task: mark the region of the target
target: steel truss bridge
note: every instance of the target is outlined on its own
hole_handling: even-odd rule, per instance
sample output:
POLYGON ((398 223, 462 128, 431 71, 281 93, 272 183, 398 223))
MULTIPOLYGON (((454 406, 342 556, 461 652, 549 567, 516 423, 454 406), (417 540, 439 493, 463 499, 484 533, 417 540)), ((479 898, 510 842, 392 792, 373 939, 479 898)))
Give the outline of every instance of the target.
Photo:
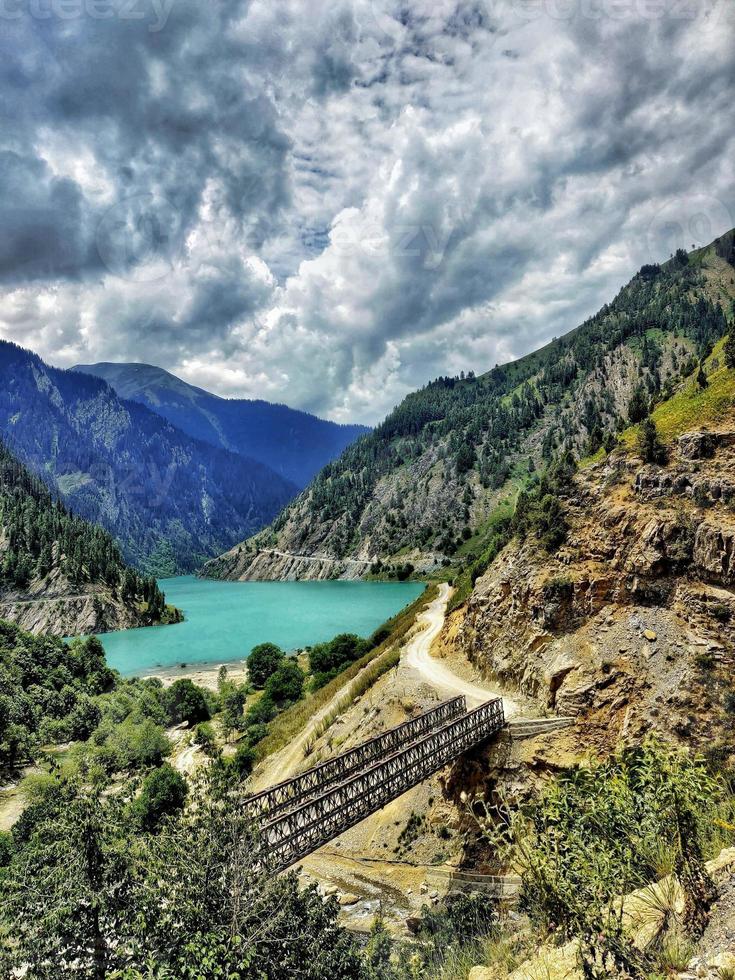
POLYGON ((468 711, 465 698, 459 697, 442 703, 435 708, 293 778, 282 782, 244 801, 245 811, 259 831, 258 838, 264 864, 274 873, 287 868, 371 815, 472 748, 485 742, 505 726, 502 698, 495 699, 468 711))

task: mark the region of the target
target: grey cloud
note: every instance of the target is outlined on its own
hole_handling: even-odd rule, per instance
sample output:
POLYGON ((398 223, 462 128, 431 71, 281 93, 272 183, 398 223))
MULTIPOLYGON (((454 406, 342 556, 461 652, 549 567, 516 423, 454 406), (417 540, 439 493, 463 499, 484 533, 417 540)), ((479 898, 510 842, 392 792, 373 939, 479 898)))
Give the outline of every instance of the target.
POLYGON ((57 361, 145 357, 227 393, 274 398, 338 417, 375 421, 405 393, 439 373, 492 366, 570 329, 606 301, 642 262, 664 258, 679 237, 722 232, 735 209, 732 166, 733 12, 723 5, 714 31, 695 19, 642 15, 635 1, 623 17, 607 15, 605 2, 557 5, 539 2, 528 17, 514 0, 296 0, 200 4, 176 0, 162 29, 122 19, 1 23, 0 119, 9 193, 0 256, 0 278, 8 291, 0 329, 57 361), (45 289, 56 289, 57 328, 43 321, 45 289))

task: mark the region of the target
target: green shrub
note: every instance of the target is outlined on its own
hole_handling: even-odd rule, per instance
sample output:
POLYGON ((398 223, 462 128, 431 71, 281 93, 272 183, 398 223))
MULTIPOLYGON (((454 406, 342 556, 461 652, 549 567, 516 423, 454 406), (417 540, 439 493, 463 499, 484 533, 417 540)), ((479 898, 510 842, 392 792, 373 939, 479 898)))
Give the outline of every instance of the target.
POLYGON ((273 643, 262 643, 253 648, 247 661, 248 675, 253 685, 258 688, 264 688, 267 681, 283 662, 286 656, 283 650, 273 643))
POLYGON ((189 678, 183 678, 174 682, 167 692, 165 700, 168 708, 169 719, 173 725, 185 722, 191 725, 210 719, 210 711, 206 695, 203 689, 197 686, 189 678))
POLYGON ((135 821, 141 828, 149 832, 157 830, 163 818, 183 810, 188 790, 186 779, 169 764, 164 765, 150 773, 144 780, 140 794, 131 806, 132 814, 135 821))
POLYGON ((244 724, 245 728, 257 725, 264 725, 271 721, 277 714, 277 708, 271 696, 266 692, 259 700, 249 708, 244 717, 244 724))
POLYGON ((248 776, 252 771, 256 761, 256 754, 253 748, 250 744, 241 743, 238 747, 235 754, 229 761, 229 765, 235 770, 241 779, 248 776))
POLYGON ((249 745, 254 746, 265 738, 268 734, 268 725, 260 723, 261 724, 255 724, 247 728, 245 732, 245 737, 249 745))
POLYGON ((214 730, 211 724, 207 722, 198 724, 195 730, 195 736, 196 742, 207 756, 211 756, 215 755, 217 750, 216 741, 214 730))
POLYGON ((266 684, 265 693, 277 706, 281 706, 298 701, 302 696, 305 678, 305 674, 294 659, 286 659, 269 679, 266 684))

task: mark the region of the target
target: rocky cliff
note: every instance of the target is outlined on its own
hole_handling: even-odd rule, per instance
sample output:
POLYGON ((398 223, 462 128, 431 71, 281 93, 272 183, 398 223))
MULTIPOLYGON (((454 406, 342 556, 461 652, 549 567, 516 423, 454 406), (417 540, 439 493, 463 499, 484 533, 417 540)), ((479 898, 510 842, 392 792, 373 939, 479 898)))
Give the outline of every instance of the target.
POLYGON ((735 424, 713 430, 687 432, 672 445, 666 466, 644 465, 635 453, 622 449, 578 473, 567 489, 562 502, 569 530, 566 542, 554 556, 545 553, 534 539, 511 542, 476 584, 466 604, 452 615, 445 634, 479 669, 534 698, 550 711, 576 716, 585 721, 585 750, 610 746, 623 736, 637 736, 655 727, 705 750, 735 751, 732 729, 733 694, 732 677, 735 655, 735 424))
POLYGON ((34 634, 48 634, 58 636, 89 635, 145 625, 145 618, 135 606, 122 601, 119 593, 100 585, 94 586, 75 587, 59 573, 53 573, 41 579, 36 579, 24 590, 13 589, 0 592, 0 619, 7 620, 34 634))

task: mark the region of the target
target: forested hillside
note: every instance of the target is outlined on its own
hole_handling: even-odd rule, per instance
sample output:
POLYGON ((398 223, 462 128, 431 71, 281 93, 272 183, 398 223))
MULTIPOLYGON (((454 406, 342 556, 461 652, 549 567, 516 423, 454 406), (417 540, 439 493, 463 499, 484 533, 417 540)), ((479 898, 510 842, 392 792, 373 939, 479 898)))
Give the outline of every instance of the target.
POLYGON ((71 514, 61 502, 53 497, 43 482, 28 471, 0 441, 0 617, 15 620, 38 631, 67 635, 79 631, 99 631, 122 626, 146 625, 171 621, 177 614, 165 606, 165 597, 152 577, 145 577, 125 565, 118 545, 108 532, 71 514))
POLYGON ((375 431, 348 448, 339 460, 327 466, 271 528, 206 567, 208 576, 261 578, 359 576, 391 568, 428 570, 447 563, 504 503, 509 504, 534 473, 563 448, 585 456, 611 444, 629 421, 640 421, 651 404, 671 394, 680 380, 692 373, 726 331, 735 289, 733 231, 706 248, 689 254, 681 250, 664 265, 645 265, 616 298, 580 327, 537 352, 478 377, 440 378, 408 397, 375 431), (324 559, 306 563, 297 556, 324 559))
POLYGON ((125 559, 147 574, 161 575, 193 570, 204 560, 270 521, 296 493, 296 487, 261 464, 192 439, 143 406, 120 399, 105 382, 87 375, 48 367, 39 357, 10 343, 0 342, 0 433, 12 451, 58 493, 74 513, 107 529, 118 539, 125 559))
POLYGON ((110 384, 120 397, 140 402, 192 437, 261 462, 300 488, 304 488, 324 465, 339 456, 342 451, 369 429, 359 425, 340 425, 288 407, 259 400, 226 399, 189 384, 159 368, 147 363, 104 363, 80 365, 73 369, 102 378, 110 384))

